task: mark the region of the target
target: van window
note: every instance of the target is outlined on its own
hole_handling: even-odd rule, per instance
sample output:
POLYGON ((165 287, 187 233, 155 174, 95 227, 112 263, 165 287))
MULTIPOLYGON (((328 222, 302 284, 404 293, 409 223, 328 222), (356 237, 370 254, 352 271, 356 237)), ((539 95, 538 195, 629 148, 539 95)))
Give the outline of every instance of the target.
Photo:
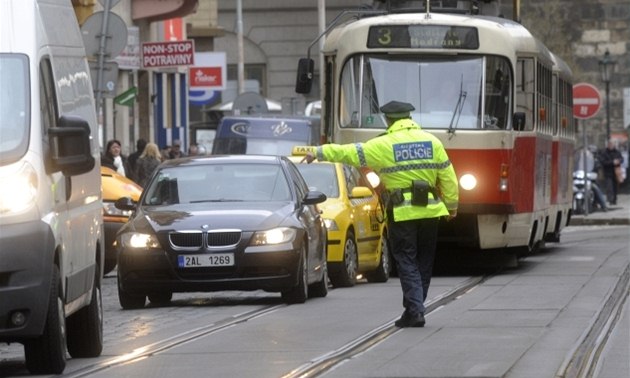
POLYGON ((29 125, 30 93, 29 95, 30 82, 28 72, 28 58, 21 54, 0 54, 0 162, 7 163, 16 161, 26 153, 30 134, 29 125))

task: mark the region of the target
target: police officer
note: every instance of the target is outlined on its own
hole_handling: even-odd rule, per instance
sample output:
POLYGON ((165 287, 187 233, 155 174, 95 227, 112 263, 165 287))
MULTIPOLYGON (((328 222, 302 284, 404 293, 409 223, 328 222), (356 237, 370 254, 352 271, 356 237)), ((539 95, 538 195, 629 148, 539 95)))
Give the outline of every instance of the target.
POLYGON ((431 279, 435 254, 439 219, 444 216, 449 220, 456 216, 458 204, 458 184, 454 169, 440 140, 425 131, 411 119, 410 112, 415 109, 410 103, 391 101, 380 108, 386 119, 388 127, 385 133, 364 143, 339 144, 328 144, 317 147, 315 154, 309 152, 304 159, 310 164, 314 159, 341 162, 360 167, 367 167, 378 173, 385 190, 384 201, 387 208, 389 236, 402 288, 404 313, 394 324, 399 327, 421 327, 425 325, 424 306, 431 279))

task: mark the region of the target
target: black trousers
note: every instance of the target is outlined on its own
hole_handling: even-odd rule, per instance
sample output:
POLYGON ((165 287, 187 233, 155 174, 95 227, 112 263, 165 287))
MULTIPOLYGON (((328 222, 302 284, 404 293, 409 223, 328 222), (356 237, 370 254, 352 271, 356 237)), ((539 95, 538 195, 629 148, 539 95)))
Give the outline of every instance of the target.
POLYGON ((425 312, 424 302, 426 299, 431 280, 435 256, 439 218, 433 218, 394 222, 392 216, 388 216, 389 234, 392 252, 396 262, 403 295, 403 306, 408 313, 415 315, 425 312))

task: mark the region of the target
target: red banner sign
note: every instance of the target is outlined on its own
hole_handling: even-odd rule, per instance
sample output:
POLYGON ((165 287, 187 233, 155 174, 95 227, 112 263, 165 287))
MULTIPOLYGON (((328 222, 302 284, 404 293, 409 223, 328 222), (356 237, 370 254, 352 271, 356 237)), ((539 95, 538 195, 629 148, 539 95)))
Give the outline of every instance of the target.
POLYGON ((177 66, 189 66, 194 65, 194 40, 184 40, 186 41, 165 42, 143 43, 142 46, 142 64, 144 68, 172 67, 177 66))

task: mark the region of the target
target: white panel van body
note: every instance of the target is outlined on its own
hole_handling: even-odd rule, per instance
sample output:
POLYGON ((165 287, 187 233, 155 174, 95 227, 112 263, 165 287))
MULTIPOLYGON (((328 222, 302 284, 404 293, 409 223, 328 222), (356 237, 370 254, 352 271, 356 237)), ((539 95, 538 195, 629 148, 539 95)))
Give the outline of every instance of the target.
POLYGON ((77 20, 70 0, 0 0, 0 315, 0 342, 16 342, 24 344, 26 365, 33 374, 59 374, 65 369, 67 351, 73 357, 94 357, 100 355, 102 348, 102 306, 100 289, 103 263, 103 235, 101 189, 95 108, 89 69, 77 20))

